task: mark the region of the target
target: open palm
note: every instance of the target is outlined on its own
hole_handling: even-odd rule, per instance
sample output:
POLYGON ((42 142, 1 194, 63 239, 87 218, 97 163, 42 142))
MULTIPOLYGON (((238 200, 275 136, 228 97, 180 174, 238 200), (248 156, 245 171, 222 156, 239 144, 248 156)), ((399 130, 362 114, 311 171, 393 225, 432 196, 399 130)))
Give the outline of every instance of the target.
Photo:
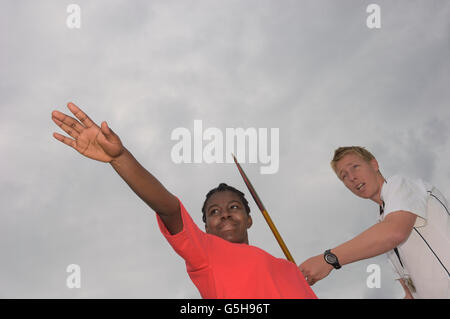
POLYGON ((103 162, 110 162, 115 158, 122 154, 124 148, 119 138, 108 126, 106 122, 102 122, 100 127, 91 120, 82 110, 72 103, 68 103, 69 110, 74 114, 77 119, 57 111, 52 111, 52 121, 73 138, 66 137, 58 133, 52 134, 56 139, 73 148, 86 157, 103 162))

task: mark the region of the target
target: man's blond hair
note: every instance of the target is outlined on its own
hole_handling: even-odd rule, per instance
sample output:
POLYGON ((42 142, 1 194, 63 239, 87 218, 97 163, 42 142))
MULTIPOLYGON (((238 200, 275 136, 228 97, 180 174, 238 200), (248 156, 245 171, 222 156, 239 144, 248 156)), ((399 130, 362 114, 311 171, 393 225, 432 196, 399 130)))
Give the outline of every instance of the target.
POLYGON ((352 153, 357 155, 359 156, 364 160, 368 162, 375 158, 371 152, 367 151, 364 147, 356 146, 348 146, 344 147, 339 147, 339 148, 335 150, 333 159, 330 163, 331 167, 337 175, 336 166, 338 161, 342 159, 345 155, 352 153))

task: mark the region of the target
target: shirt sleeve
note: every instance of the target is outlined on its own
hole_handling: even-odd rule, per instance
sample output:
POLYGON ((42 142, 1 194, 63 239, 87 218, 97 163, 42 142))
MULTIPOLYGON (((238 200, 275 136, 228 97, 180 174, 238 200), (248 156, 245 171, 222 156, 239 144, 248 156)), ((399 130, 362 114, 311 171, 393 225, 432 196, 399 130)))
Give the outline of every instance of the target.
POLYGON ((393 176, 386 182, 388 183, 383 186, 387 188, 383 192, 383 199, 385 203, 384 214, 384 218, 389 214, 398 211, 408 211, 418 216, 415 224, 416 228, 425 225, 427 217, 427 203, 429 196, 425 184, 419 180, 412 180, 402 176, 393 176))
POLYGON ((193 272, 201 270, 209 266, 209 260, 207 252, 207 244, 208 246, 207 234, 200 230, 196 224, 193 221, 191 217, 181 202, 180 200, 180 213, 182 218, 183 226, 182 231, 172 236, 157 213, 156 215, 159 228, 161 232, 175 251, 179 255, 185 260, 188 272, 193 272))

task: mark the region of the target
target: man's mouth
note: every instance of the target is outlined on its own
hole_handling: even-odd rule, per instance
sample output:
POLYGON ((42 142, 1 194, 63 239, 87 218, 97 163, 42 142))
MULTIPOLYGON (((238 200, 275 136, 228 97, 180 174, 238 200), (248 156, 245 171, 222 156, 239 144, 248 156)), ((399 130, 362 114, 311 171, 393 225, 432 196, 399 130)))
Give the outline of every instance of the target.
POLYGON ((361 183, 357 185, 356 188, 358 191, 362 189, 365 184, 366 183, 361 183))

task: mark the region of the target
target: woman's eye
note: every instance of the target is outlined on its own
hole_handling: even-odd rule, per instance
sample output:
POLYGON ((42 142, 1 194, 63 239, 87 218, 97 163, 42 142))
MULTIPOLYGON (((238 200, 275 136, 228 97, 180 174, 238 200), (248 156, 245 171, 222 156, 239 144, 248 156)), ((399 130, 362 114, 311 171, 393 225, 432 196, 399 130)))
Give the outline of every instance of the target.
POLYGON ((211 210, 209 214, 212 215, 216 214, 218 211, 217 209, 213 209, 215 210, 211 210))
POLYGON ((233 205, 229 207, 232 209, 239 208, 239 206, 237 205, 233 205))

